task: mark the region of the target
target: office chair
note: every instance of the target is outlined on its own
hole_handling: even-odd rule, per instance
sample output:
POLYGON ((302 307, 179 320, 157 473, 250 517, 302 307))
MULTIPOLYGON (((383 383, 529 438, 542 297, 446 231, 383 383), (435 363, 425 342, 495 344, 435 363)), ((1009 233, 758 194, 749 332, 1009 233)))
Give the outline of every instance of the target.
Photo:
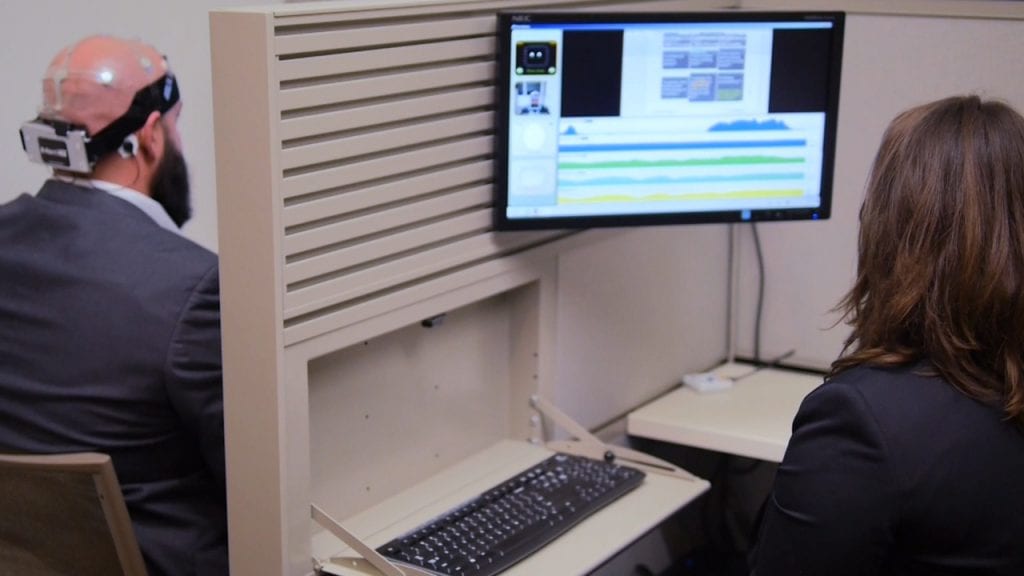
POLYGON ((24 455, 0 454, 0 576, 146 576, 145 565, 134 534, 113 465, 108 455, 96 453, 76 453, 48 455, 24 455))

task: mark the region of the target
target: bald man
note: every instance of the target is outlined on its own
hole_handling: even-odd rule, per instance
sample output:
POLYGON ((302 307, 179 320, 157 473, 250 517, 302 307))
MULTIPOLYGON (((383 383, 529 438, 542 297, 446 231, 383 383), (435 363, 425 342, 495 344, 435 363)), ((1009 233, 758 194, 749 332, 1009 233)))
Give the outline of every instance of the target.
POLYGON ((29 157, 53 168, 53 175, 36 195, 22 195, 0 209, 0 451, 40 453, 101 451, 112 457, 150 576, 221 576, 228 575, 218 273, 216 255, 181 236, 179 228, 190 218, 188 179, 177 124, 182 105, 174 76, 160 52, 140 42, 100 36, 85 39, 59 52, 45 72, 39 116, 22 127, 22 139, 29 157))

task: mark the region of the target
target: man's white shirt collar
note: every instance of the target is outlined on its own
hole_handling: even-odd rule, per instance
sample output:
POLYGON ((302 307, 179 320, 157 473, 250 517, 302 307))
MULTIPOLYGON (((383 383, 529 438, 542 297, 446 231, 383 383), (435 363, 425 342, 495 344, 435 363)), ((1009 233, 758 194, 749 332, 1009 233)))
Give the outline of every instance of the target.
POLYGON ((150 197, 136 190, 106 181, 94 179, 74 179, 70 182, 82 185, 87 185, 126 201, 139 209, 162 228, 181 234, 180 228, 175 224, 161 204, 150 197))

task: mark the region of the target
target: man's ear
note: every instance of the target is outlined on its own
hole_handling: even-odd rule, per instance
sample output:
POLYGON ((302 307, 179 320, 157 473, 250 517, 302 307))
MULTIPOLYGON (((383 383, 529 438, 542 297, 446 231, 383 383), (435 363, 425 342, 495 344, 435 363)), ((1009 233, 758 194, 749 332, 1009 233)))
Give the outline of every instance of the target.
POLYGON ((148 117, 143 127, 137 131, 139 146, 138 153, 146 160, 154 163, 161 158, 164 152, 165 139, 163 131, 164 127, 161 121, 161 116, 160 112, 154 111, 148 117))

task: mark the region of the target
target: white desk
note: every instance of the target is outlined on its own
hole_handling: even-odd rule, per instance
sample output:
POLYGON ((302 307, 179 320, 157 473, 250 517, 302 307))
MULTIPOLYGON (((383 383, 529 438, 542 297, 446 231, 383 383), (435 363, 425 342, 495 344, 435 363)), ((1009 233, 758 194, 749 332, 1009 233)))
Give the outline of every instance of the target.
MULTIPOLYGON (((781 461, 790 437, 792 421, 804 396, 823 382, 823 376, 775 368, 766 368, 739 380, 729 389, 717 392, 698 393, 686 388, 680 387, 630 413, 627 419, 627 430, 630 435, 776 462, 781 461)), ((751 365, 733 363, 723 365, 712 371, 722 376, 735 377, 752 371, 751 365)))

